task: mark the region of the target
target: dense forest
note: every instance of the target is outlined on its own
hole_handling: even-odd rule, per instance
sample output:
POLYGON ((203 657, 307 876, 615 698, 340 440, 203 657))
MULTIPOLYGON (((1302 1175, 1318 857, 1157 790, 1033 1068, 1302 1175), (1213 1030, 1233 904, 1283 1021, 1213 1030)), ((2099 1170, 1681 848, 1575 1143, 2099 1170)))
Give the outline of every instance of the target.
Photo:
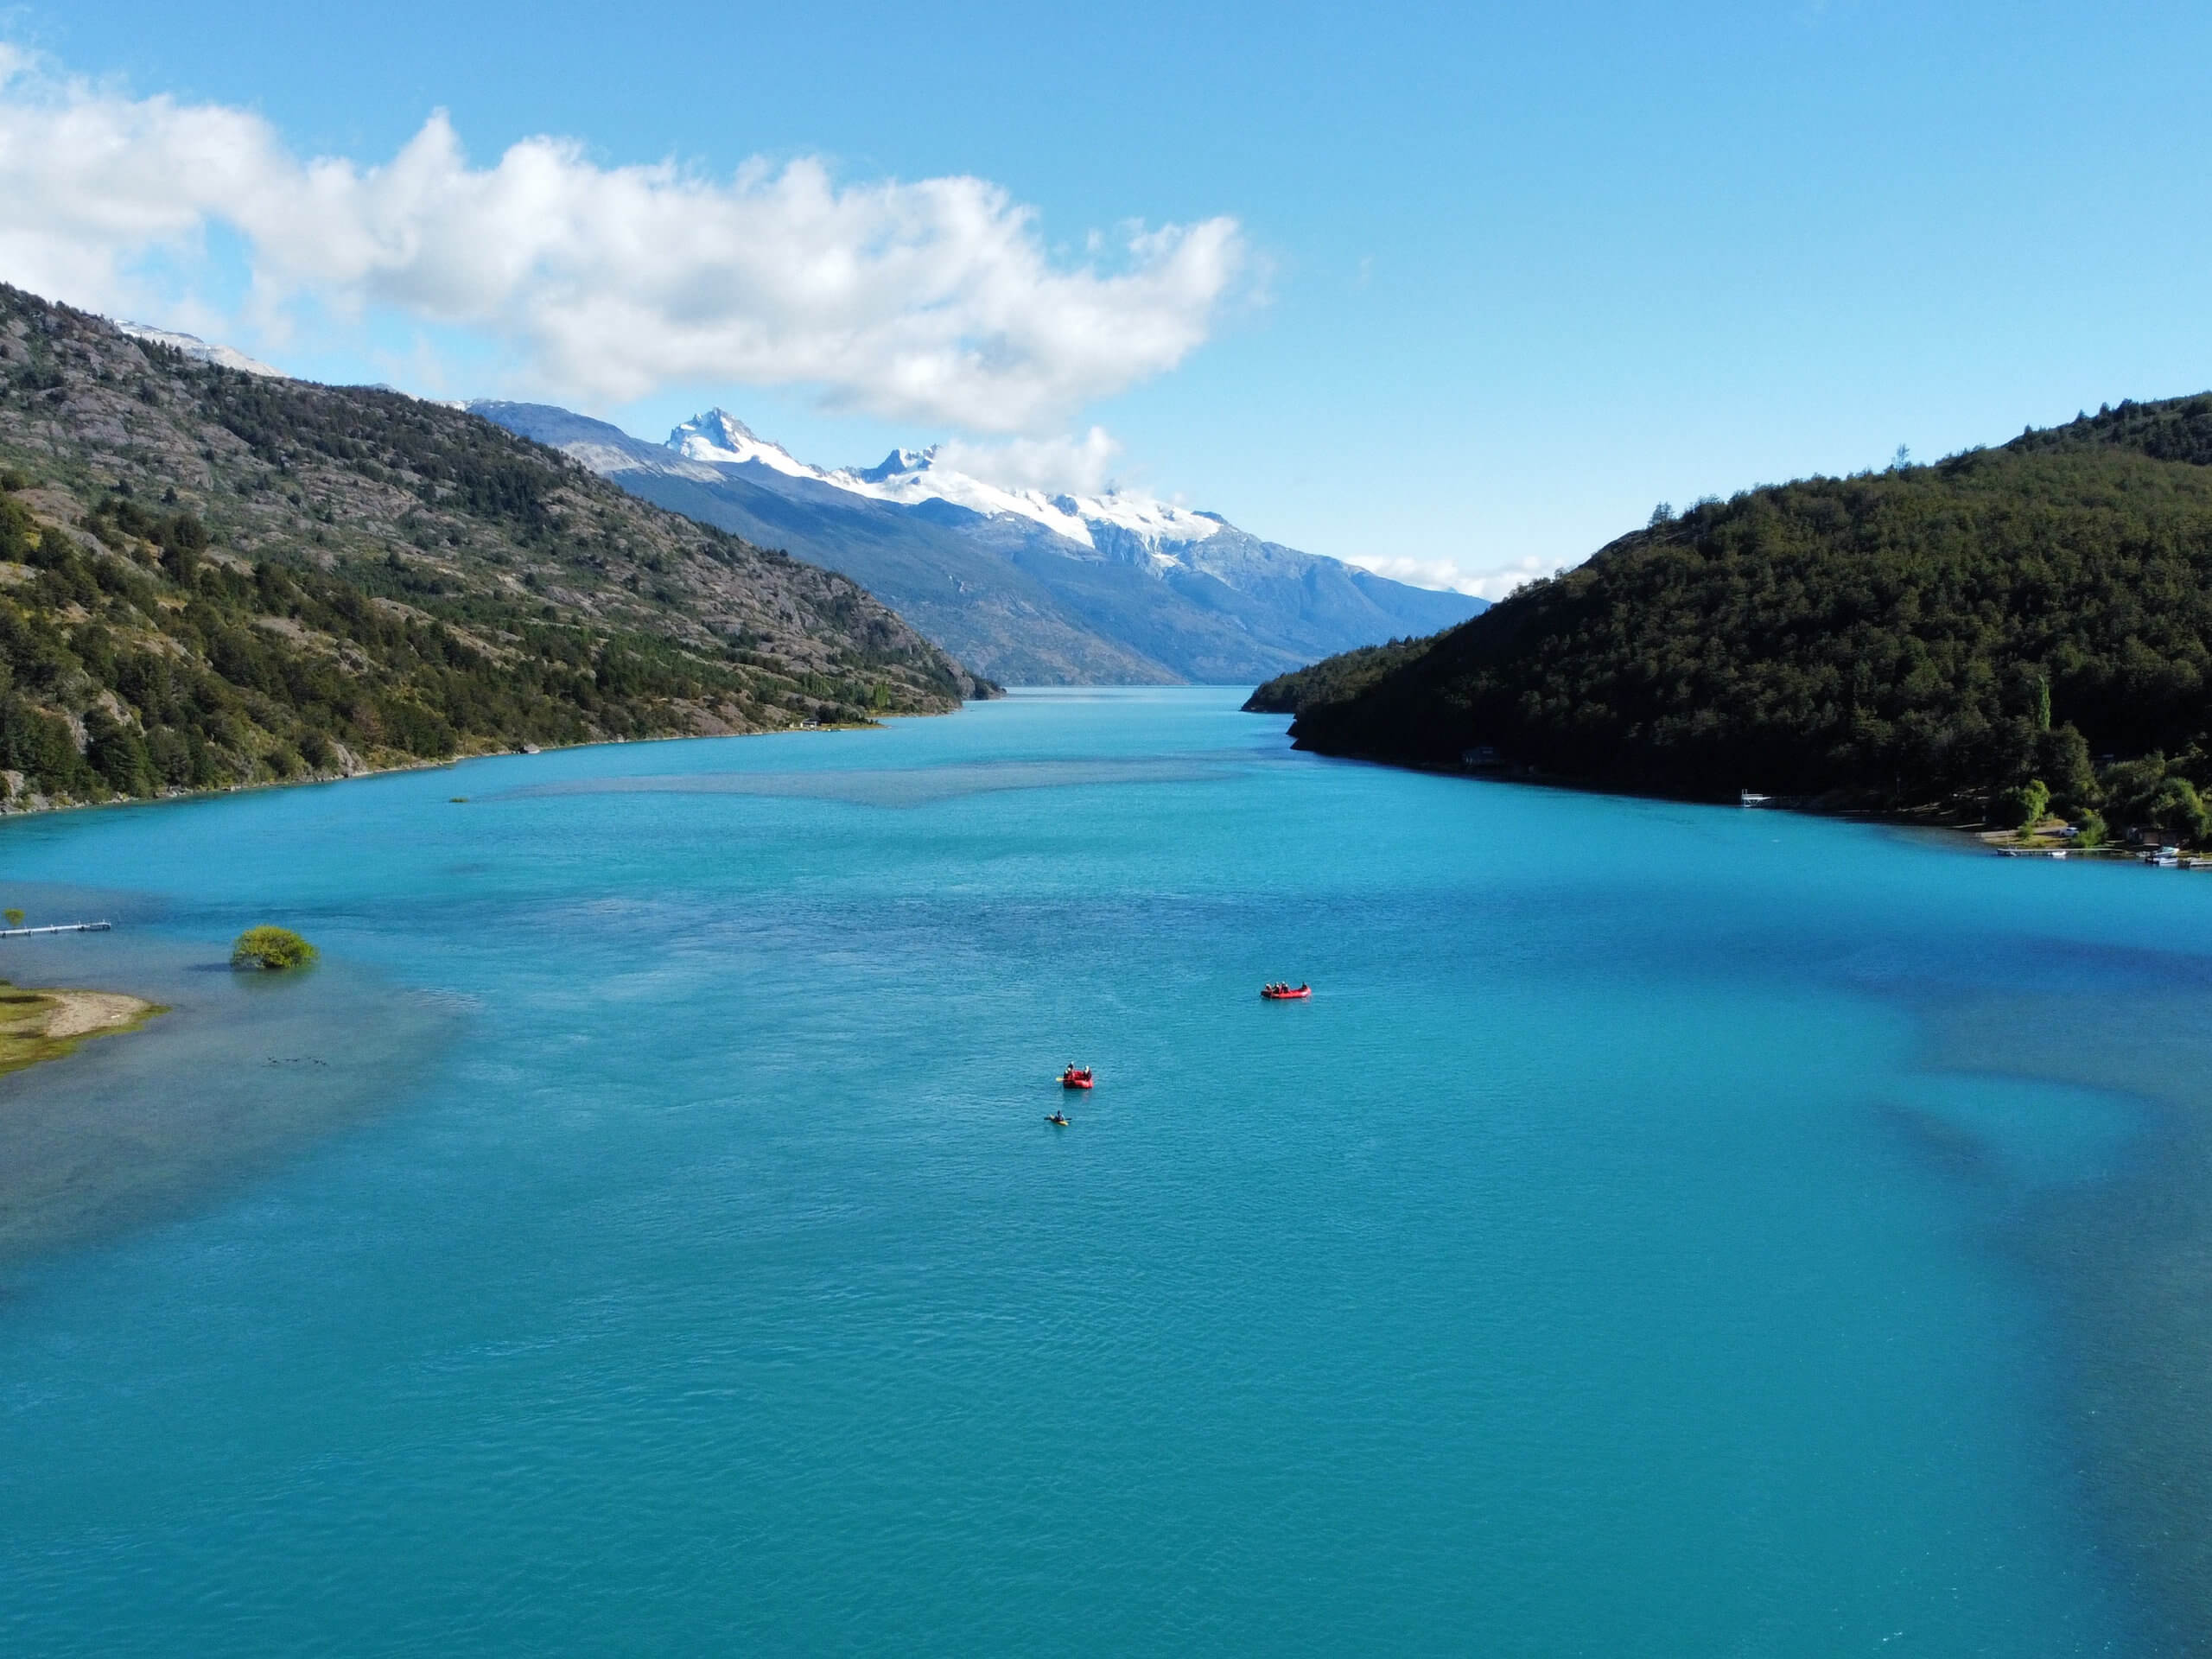
POLYGON ((375 388, 332 388, 208 366, 86 315, 0 286, 0 806, 14 809, 312 777, 540 743, 772 729, 945 709, 989 690, 849 581, 639 502, 563 458, 465 412, 375 388))
POLYGON ((1959 820, 2018 821, 2044 802, 2084 822, 2149 826, 2193 842, 2212 834, 2212 395, 2116 408, 1930 465, 1758 488, 1654 518, 1574 569, 1533 584, 1455 631, 1328 660, 1261 687, 1248 707, 1293 713, 1300 746, 1323 752, 1450 767, 1482 748, 1524 773, 1639 791, 1725 800, 1746 787, 1820 807, 1932 810, 1959 820))

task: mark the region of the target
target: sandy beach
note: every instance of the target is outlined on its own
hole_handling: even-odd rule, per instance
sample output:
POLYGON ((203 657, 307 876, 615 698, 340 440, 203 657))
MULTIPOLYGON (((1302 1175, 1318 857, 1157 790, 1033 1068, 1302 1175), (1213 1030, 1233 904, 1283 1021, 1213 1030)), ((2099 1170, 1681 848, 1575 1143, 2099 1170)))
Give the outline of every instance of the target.
POLYGON ((162 1010, 158 1005, 124 994, 79 989, 20 988, 0 981, 0 1073, 64 1057, 86 1038, 133 1029, 162 1010))

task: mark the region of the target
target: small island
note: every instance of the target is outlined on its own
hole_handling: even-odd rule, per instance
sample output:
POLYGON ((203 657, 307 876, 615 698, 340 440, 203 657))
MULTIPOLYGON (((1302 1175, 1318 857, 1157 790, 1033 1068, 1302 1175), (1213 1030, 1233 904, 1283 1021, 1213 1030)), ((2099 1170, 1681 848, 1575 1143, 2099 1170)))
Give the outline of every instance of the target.
POLYGON ((118 993, 78 989, 21 988, 0 980, 0 1075, 67 1056, 85 1039, 136 1030, 152 1018, 168 1011, 164 1007, 118 993))
POLYGON ((234 942, 230 960, 232 969, 277 972, 288 971, 309 966, 320 957, 316 947, 291 930, 278 926, 264 925, 246 930, 234 942))

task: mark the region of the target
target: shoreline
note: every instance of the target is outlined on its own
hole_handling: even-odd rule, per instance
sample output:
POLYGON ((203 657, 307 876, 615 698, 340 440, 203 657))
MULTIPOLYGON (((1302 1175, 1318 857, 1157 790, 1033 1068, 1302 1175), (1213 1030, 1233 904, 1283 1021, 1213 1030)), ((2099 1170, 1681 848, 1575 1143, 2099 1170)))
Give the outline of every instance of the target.
MULTIPOLYGON (((2012 830, 1992 827, 1986 821, 1944 817, 1939 807, 1888 810, 1846 806, 1823 807, 1798 798, 1770 798, 1753 803, 1738 803, 1737 810, 1783 811, 1799 816, 1938 831, 1971 839, 1992 855, 2102 862, 2142 862, 2141 851, 2121 842, 2106 841, 2093 848, 2078 848, 2047 838, 2019 842, 2012 830)), ((1506 784, 1630 799, 1725 808, 1732 803, 1690 796, 1622 788, 1520 770, 1480 769, 1311 747, 1294 738, 1292 747, 1299 752, 1330 759, 1480 783, 1506 784)), ((1249 710, 1260 714, 1281 714, 1281 710, 1249 710)))
POLYGON ((455 754, 442 760, 430 760, 200 789, 170 787, 149 797, 119 797, 101 801, 52 801, 43 797, 11 794, 0 798, 0 822, 63 812, 163 804, 289 788, 329 785, 384 776, 449 769, 471 760, 569 752, 589 748, 727 738, 747 738, 880 729, 887 721, 945 717, 963 711, 971 698, 946 709, 888 712, 861 723, 798 725, 740 732, 671 733, 643 737, 601 738, 577 743, 531 744, 526 748, 489 747, 455 754))
POLYGON ((85 1041, 102 1036, 124 1034, 137 1030, 152 1019, 168 1011, 167 1007, 121 993, 70 988, 21 987, 0 979, 0 1077, 67 1057, 85 1041))

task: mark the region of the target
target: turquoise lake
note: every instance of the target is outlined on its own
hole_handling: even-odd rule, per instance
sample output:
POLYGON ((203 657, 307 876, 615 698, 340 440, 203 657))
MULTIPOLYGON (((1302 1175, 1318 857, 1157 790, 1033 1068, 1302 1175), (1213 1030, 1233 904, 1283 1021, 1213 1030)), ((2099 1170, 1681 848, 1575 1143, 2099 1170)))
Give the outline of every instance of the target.
POLYGON ((138 991, 174 1006, 148 1030, 0 1082, 0 1651, 11 1655, 1363 1652, 1558 1655, 2142 1655, 2204 1651, 2212 1614, 2212 880, 2137 867, 1996 860, 1944 835, 1399 772, 1293 753, 1275 719, 1214 689, 1033 694, 871 732, 607 747, 316 786, 0 824, 0 896, 47 920, 111 914, 113 934, 0 942, 6 977, 138 991), (297 926, 325 955, 311 976, 271 982, 223 968, 228 939, 264 920, 297 926), (1275 977, 1312 980, 1310 1004, 1262 1004, 1275 977), (1053 1085, 1067 1060, 1096 1067, 1092 1096, 1053 1085))

